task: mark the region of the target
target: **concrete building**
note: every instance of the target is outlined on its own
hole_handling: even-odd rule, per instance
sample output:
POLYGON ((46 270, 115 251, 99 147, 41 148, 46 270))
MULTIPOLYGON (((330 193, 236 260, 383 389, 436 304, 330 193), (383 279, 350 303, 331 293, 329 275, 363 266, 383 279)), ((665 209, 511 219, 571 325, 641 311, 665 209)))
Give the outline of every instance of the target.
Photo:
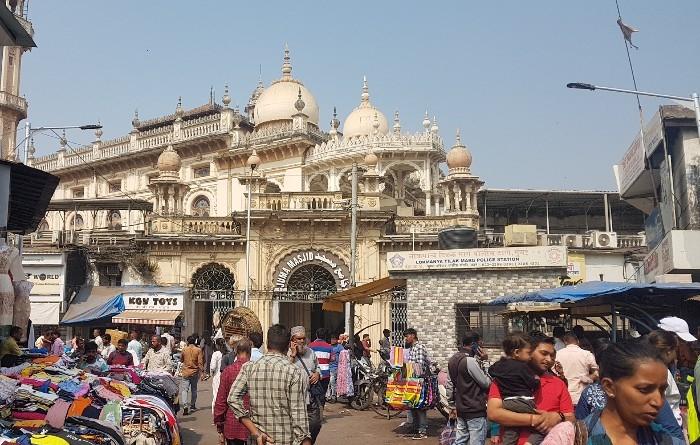
POLYGON ((700 241, 700 174, 700 146, 694 111, 678 105, 665 105, 660 108, 645 128, 643 137, 637 136, 615 170, 621 197, 646 213, 645 228, 650 251, 644 262, 644 275, 647 282, 678 280, 700 281, 700 259, 696 247, 700 241))

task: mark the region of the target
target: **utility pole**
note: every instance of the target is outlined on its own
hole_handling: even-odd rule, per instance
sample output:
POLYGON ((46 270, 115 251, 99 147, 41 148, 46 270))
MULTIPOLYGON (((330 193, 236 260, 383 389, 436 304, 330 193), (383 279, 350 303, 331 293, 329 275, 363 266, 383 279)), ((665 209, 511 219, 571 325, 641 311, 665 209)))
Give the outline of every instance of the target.
MULTIPOLYGON (((358 190, 357 163, 353 162, 351 174, 351 184, 352 188, 351 201, 351 253, 350 276, 350 286, 353 287, 356 285, 356 270, 357 248, 357 226, 358 190)), ((352 340, 354 337, 354 303, 349 302, 345 304, 345 321, 346 331, 352 340)))

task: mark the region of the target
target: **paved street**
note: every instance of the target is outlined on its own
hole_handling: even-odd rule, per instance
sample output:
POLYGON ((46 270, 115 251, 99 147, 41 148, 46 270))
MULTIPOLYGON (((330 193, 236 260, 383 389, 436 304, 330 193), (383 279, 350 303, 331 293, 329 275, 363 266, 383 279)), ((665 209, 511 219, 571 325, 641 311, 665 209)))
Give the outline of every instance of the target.
MULTIPOLYGON (((326 419, 319 437, 317 443, 322 445, 337 443, 340 437, 344 445, 388 444, 392 445, 416 443, 409 438, 402 437, 400 425, 405 419, 403 415, 387 420, 370 410, 362 412, 354 410, 343 404, 332 404, 326 406, 326 419)), ((216 445, 218 438, 215 428, 212 423, 211 408, 211 381, 202 382, 198 394, 198 404, 199 410, 192 415, 185 417, 180 416, 180 421, 183 445, 216 445)), ((437 442, 439 432, 443 425, 443 420, 437 411, 433 410, 429 416, 430 425, 429 438, 421 442, 433 444, 437 442)))

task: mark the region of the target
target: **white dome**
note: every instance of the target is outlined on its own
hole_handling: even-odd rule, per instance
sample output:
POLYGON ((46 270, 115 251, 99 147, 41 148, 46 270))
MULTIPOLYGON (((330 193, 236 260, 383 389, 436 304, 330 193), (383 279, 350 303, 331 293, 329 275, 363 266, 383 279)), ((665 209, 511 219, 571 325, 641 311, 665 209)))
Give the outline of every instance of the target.
POLYGON ((288 48, 285 48, 284 62, 282 68, 282 78, 274 82, 260 94, 255 103, 254 114, 253 118, 256 126, 269 122, 288 120, 292 120, 292 116, 298 113, 295 103, 301 90, 301 97, 305 104, 302 112, 308 116, 308 121, 318 126, 319 120, 319 112, 318 105, 313 95, 302 83, 291 76, 292 68, 290 61, 289 52, 288 48))
POLYGON ((301 97, 305 104, 302 112, 308 116, 308 121, 318 126, 319 120, 319 109, 316 100, 309 90, 299 82, 292 79, 288 80, 283 79, 272 84, 264 90, 255 103, 254 114, 254 121, 256 126, 269 122, 284 120, 292 120, 292 116, 298 113, 295 107, 295 103, 298 99, 299 89, 301 89, 301 97))
POLYGON ((384 114, 369 101, 369 95, 366 77, 364 78, 362 98, 360 105, 353 110, 344 121, 343 134, 344 138, 350 138, 364 136, 370 136, 374 134, 375 125, 378 135, 386 135, 389 131, 388 122, 384 114))

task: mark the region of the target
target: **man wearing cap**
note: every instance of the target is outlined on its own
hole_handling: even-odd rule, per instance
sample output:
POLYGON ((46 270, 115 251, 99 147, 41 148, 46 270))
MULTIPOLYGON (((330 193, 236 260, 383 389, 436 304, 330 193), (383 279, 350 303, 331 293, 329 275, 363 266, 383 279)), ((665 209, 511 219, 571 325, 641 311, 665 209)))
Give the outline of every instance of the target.
MULTIPOLYGON (((309 379, 309 390, 306 395, 308 417, 312 443, 315 443, 317 437, 321 429, 322 422, 321 417, 321 402, 318 397, 313 395, 313 385, 320 385, 320 367, 316 356, 313 350, 307 346, 307 340, 304 326, 296 326, 291 329, 291 340, 289 354, 290 361, 309 379)), ((326 394, 319 390, 319 394, 326 394)))

